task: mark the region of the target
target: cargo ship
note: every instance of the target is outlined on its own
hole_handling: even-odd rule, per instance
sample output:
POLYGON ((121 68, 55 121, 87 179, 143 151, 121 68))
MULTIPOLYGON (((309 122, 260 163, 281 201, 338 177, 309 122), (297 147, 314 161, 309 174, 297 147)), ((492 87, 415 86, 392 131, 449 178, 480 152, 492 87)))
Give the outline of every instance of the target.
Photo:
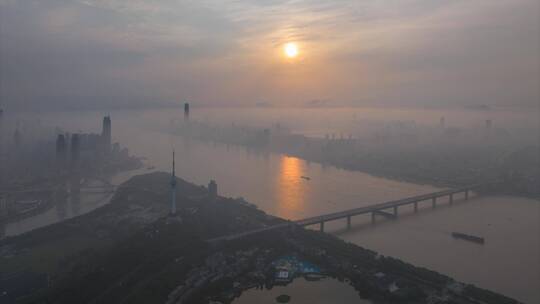
POLYGON ((485 241, 483 237, 480 237, 466 234, 457 232, 452 232, 452 237, 469 241, 474 242, 480 244, 484 244, 485 241))

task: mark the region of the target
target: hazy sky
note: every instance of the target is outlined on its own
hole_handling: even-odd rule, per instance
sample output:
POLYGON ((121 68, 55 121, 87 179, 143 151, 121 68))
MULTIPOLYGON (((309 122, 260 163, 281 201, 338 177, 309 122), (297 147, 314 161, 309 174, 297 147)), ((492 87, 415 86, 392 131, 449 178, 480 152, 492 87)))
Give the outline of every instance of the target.
POLYGON ((2 107, 35 109, 49 107, 89 108, 109 106, 128 106, 189 101, 202 105, 252 105, 263 102, 275 105, 329 104, 334 105, 469 105, 477 104, 538 105, 540 81, 540 9, 538 0, 392 0, 290 1, 268 0, 257 1, 87 0, 0 0, 0 57, 1 103, 2 107), (283 44, 294 41, 299 47, 299 55, 292 59, 284 57, 283 44))

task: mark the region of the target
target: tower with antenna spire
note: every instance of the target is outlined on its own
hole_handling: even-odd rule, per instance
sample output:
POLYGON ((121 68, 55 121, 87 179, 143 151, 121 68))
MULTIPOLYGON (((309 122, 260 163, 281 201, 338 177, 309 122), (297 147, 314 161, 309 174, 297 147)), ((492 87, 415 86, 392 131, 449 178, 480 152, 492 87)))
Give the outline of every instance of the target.
POLYGON ((172 216, 176 214, 176 185, 175 164, 175 151, 173 149, 173 151, 172 171, 170 184, 171 188, 171 208, 170 212, 172 216))

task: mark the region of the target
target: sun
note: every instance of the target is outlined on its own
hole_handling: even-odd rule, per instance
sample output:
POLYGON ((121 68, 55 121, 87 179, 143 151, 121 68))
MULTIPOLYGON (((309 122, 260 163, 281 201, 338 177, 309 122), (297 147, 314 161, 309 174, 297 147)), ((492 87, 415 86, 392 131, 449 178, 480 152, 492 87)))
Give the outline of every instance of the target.
POLYGON ((298 54, 298 48, 296 44, 292 42, 291 42, 284 44, 284 52, 287 57, 292 58, 296 57, 298 54))

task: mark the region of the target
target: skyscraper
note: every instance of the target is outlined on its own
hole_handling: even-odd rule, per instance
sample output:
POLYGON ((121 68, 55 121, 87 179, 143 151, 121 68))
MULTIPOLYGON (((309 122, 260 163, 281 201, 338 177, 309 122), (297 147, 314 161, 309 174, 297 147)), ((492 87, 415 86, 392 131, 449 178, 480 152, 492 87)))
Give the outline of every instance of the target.
POLYGON ((71 137, 71 158, 72 166, 75 167, 80 157, 80 139, 79 134, 73 134, 71 137))
POLYGON ((173 149, 173 151, 172 171, 170 184, 171 188, 171 208, 170 212, 172 216, 176 214, 176 185, 175 164, 175 153, 173 149))
POLYGON ((104 153, 106 154, 110 153, 111 149, 112 131, 111 119, 110 116, 105 116, 103 119, 102 130, 102 134, 101 134, 103 145, 104 153))
POLYGON ((64 135, 60 133, 57 137, 56 144, 56 156, 58 163, 58 164, 62 164, 65 162, 67 154, 66 140, 64 135))
POLYGON ((184 119, 187 120, 189 119, 190 106, 189 103, 186 102, 184 105, 184 119))

